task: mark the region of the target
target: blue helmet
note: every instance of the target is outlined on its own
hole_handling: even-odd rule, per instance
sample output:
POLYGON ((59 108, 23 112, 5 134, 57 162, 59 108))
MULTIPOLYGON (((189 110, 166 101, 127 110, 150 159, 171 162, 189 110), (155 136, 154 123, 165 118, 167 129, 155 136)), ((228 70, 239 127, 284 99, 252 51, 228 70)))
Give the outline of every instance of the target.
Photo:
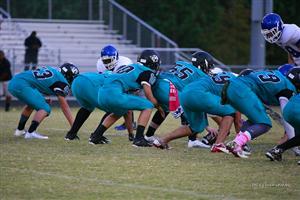
POLYGON ((294 65, 289 64, 285 64, 283 66, 282 64, 279 68, 278 66, 278 69, 284 76, 286 76, 288 71, 294 67, 294 65))
POLYGON ((115 67, 119 58, 119 55, 117 49, 111 45, 106 45, 101 51, 101 59, 104 65, 108 70, 112 71, 115 67))
POLYGON ((283 22, 281 18, 278 14, 274 13, 270 13, 266 15, 265 15, 261 23, 261 32, 263 35, 266 41, 270 42, 268 43, 273 43, 277 42, 280 38, 282 34, 283 28, 283 22))

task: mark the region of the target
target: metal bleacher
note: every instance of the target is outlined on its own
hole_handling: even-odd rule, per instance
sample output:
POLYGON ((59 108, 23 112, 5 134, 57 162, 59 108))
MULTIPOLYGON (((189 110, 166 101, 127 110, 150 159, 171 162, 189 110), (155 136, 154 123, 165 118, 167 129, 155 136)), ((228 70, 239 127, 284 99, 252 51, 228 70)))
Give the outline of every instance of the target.
POLYGON ((39 58, 39 65, 58 65, 66 61, 70 61, 79 66, 85 71, 95 71, 95 65, 99 56, 100 50, 102 47, 108 44, 112 44, 117 47, 121 55, 123 55, 135 60, 138 52, 135 45, 132 45, 130 41, 122 39, 122 36, 115 33, 114 31, 108 30, 107 26, 100 21, 61 20, 27 19, 12 19, 8 20, 4 20, 0 34, 0 48, 4 50, 7 54, 8 58, 14 62, 13 65, 16 66, 15 71, 21 70, 24 60, 24 54, 25 50, 24 43, 25 38, 33 31, 37 31, 37 35, 41 40, 44 46, 40 49, 39 58))

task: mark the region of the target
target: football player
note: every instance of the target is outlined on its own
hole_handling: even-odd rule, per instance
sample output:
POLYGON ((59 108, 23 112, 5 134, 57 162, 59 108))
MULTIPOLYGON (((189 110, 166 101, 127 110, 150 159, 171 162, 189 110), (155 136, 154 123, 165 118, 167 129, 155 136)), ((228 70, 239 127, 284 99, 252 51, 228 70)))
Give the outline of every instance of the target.
POLYGON ((281 18, 278 14, 274 13, 270 13, 266 15, 265 15, 261 23, 261 32, 267 42, 271 43, 275 43, 276 44, 285 50, 288 54, 288 63, 291 64, 300 65, 300 29, 297 25, 293 24, 284 24, 281 18))
MULTIPOLYGON (((158 79, 156 83, 153 88, 153 93, 154 95, 162 106, 167 115, 171 111, 173 111, 172 115, 176 118, 181 117, 181 125, 188 125, 184 115, 182 115, 183 110, 179 104, 179 98, 180 94, 184 88, 189 84, 196 81, 201 78, 207 76, 201 69, 200 65, 205 65, 211 69, 214 65, 213 59, 208 53, 204 52, 195 52, 193 59, 202 57, 207 59, 207 63, 201 63, 194 61, 190 63, 182 61, 177 61, 174 67, 170 69, 166 72, 160 74, 158 79), (174 102, 175 101, 171 99, 177 99, 177 105, 173 106, 174 102), (176 94, 174 97, 174 91, 176 94)), ((154 134, 156 130, 161 124, 165 119, 156 112, 153 117, 145 137, 146 140, 153 143, 155 139, 154 134)), ((210 148, 210 146, 205 144, 198 140, 196 135, 189 135, 188 147, 191 148, 191 147, 200 148, 198 147, 210 148)), ((211 128, 210 130, 217 132, 217 131, 211 128)))
POLYGON ((255 71, 243 76, 231 80, 223 87, 222 96, 222 103, 228 103, 233 107, 245 115, 249 119, 242 126, 240 131, 235 138, 235 139, 227 144, 228 149, 237 157, 246 158, 249 157, 243 153, 242 146, 249 141, 254 139, 267 132, 272 126, 271 121, 267 114, 264 104, 269 105, 279 106, 283 108, 291 97, 296 93, 296 88, 280 71, 276 70, 271 71, 265 70, 267 71, 255 71))
POLYGON ((7 87, 11 94, 26 104, 22 112, 20 120, 17 128, 15 132, 15 136, 21 136, 25 134, 25 139, 30 139, 34 138, 39 139, 48 139, 48 137, 40 134, 35 131, 39 125, 43 120, 46 117, 50 114, 51 110, 49 105, 44 98, 43 94, 48 95, 56 95, 60 104, 62 110, 71 127, 73 123, 73 118, 69 107, 67 102, 65 98, 68 94, 70 90, 70 86, 73 80, 79 73, 79 71, 77 67, 70 63, 65 63, 57 69, 52 67, 40 67, 34 70, 31 70, 15 75, 7 87), (24 131, 25 125, 34 109, 37 111, 34 116, 30 126, 27 132, 24 131))
POLYGON ((100 144, 101 138, 106 130, 116 121, 130 110, 140 110, 141 112, 138 121, 136 135, 133 142, 133 146, 140 147, 147 147, 152 146, 144 138, 144 130, 149 120, 153 108, 155 107, 164 115, 162 110, 152 93, 151 87, 155 83, 157 74, 159 72, 160 62, 160 58, 157 52, 152 50, 144 50, 137 59, 138 63, 120 67, 116 72, 116 74, 112 74, 106 78, 103 85, 98 92, 98 103, 103 110, 111 113, 95 131, 90 138, 90 144, 100 144), (146 99, 144 98, 127 93, 128 91, 142 89, 143 89, 145 93, 146 99))
MULTIPOLYGON (((98 92, 99 88, 103 85, 105 77, 110 76, 107 74, 101 74, 90 72, 86 73, 83 73, 77 76, 74 80, 72 84, 72 92, 74 96, 77 100, 80 106, 80 108, 77 113, 73 124, 71 128, 65 136, 65 140, 74 140, 79 138, 77 134, 79 130, 83 124, 88 118, 95 108, 101 109, 98 103, 98 92)), ((102 136, 100 142, 104 144, 109 142, 108 138, 102 136)), ((100 122, 99 126, 102 124, 100 122)))
POLYGON ((221 97, 220 99, 223 84, 231 78, 236 78, 233 74, 226 72, 212 75, 211 71, 212 67, 212 57, 207 52, 198 52, 193 55, 192 59, 193 65, 198 67, 211 77, 206 75, 189 84, 185 87, 180 95, 180 102, 182 106, 189 125, 182 126, 161 138, 153 142, 156 147, 164 148, 168 142, 174 139, 189 135, 195 135, 200 132, 201 132, 208 126, 206 113, 223 117, 220 123, 219 134, 217 138, 216 143, 212 148, 212 152, 219 152, 221 151, 229 153, 223 142, 229 131, 234 120, 235 110, 230 106, 225 106, 221 105, 221 97))
MULTIPOLYGON (((285 106, 283 110, 283 116, 286 121, 295 129, 295 137, 294 137, 283 143, 274 147, 266 153, 266 156, 272 161, 276 160, 277 161, 281 161, 282 159, 282 153, 288 149, 295 147, 300 145, 300 94, 298 94, 292 97, 291 97, 287 104, 285 106)), ((293 68, 287 72, 287 76, 290 80, 296 87, 299 92, 300 90, 300 67, 295 67, 293 68)), ((300 161, 297 163, 300 164, 300 161)))
MULTIPOLYGON (((100 54, 100 57, 97 62, 97 71, 100 73, 116 73, 116 72, 120 67, 132 64, 133 62, 128 58, 123 56, 119 56, 119 52, 118 51, 115 47, 111 45, 106 45, 108 46, 103 47, 100 54)), ((127 127, 128 133, 128 137, 129 141, 133 141, 134 136, 133 131, 134 122, 133 124, 134 119, 133 112, 131 111, 127 111, 129 112, 125 115, 132 115, 130 116, 124 116, 127 120, 131 120, 131 122, 127 121, 126 121, 122 124, 115 127, 116 130, 125 130, 127 127), (128 124, 127 126, 125 125, 128 124)), ((103 121, 110 113, 105 113, 100 122, 100 125, 103 121)))

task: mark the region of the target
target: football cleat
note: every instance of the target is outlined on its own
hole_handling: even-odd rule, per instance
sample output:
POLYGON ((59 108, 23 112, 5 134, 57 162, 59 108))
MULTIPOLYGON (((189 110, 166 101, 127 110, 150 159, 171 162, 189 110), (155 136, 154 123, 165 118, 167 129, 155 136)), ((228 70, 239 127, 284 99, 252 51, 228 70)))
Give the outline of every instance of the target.
POLYGON ((70 133, 68 132, 65 137, 64 139, 67 141, 76 140, 80 140, 80 139, 77 135, 77 134, 70 133))
POLYGON ((300 165, 300 159, 298 162, 298 165, 300 165))
POLYGON ((134 134, 133 133, 129 133, 128 135, 128 139, 129 141, 133 141, 134 139, 134 134))
POLYGON ((249 144, 247 142, 246 144, 242 146, 242 149, 246 155, 251 155, 251 148, 249 144))
POLYGON ((246 153, 241 149, 243 148, 234 141, 232 141, 228 143, 227 142, 226 146, 229 151, 230 152, 235 156, 241 158, 248 158, 248 154, 247 156, 246 153))
POLYGON ((153 144, 153 143, 156 138, 153 136, 147 137, 149 136, 144 136, 145 139, 148 143, 153 144))
POLYGON ((223 143, 218 143, 220 144, 214 144, 211 149, 211 152, 216 153, 222 152, 225 153, 229 154, 230 152, 227 148, 223 143))
POLYGON ((197 140, 191 141, 193 140, 189 140, 188 143, 188 148, 210 148, 210 145, 208 145, 202 142, 202 141, 197 140))
POLYGON ((167 145, 169 144, 166 144, 159 139, 155 139, 153 143, 153 144, 156 148, 170 150, 168 149, 172 149, 167 145))
POLYGON ((132 146, 135 147, 152 147, 152 143, 151 145, 145 138, 144 140, 144 137, 140 138, 137 139, 136 137, 133 141, 133 142, 132 146))
POLYGON ((26 133, 24 129, 22 130, 20 130, 16 129, 14 135, 15 136, 17 137, 25 135, 25 133, 26 133))
POLYGON ((274 147, 265 153, 266 157, 270 159, 272 161, 280 161, 282 160, 282 156, 283 150, 279 148, 277 148, 276 146, 274 147))
POLYGON ((31 132, 33 133, 26 132, 24 138, 27 139, 48 139, 48 136, 44 136, 36 132, 31 132))
POLYGON ((98 144, 107 144, 111 142, 109 139, 104 136, 94 136, 94 135, 93 133, 89 139, 89 144, 95 145, 98 144))

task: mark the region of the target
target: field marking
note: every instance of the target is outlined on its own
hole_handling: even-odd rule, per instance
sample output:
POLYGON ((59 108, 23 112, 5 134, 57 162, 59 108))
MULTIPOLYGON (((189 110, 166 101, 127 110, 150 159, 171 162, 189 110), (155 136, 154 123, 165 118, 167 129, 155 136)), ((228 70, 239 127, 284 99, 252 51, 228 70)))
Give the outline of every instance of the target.
POLYGON ((81 180, 88 182, 93 182, 97 184, 108 186, 119 187, 123 187, 133 189, 153 190, 156 191, 170 193, 179 193, 181 194, 193 196, 201 198, 216 199, 224 199, 237 200, 239 199, 230 196, 218 195, 206 194, 190 191, 182 190, 174 188, 165 188, 146 185, 129 183, 117 183, 111 180, 101 180, 94 178, 88 178, 72 176, 65 175, 57 173, 49 172, 43 172, 35 170, 25 169, 16 168, 10 167, 0 167, 2 169, 10 170, 14 172, 19 172, 27 174, 31 174, 43 176, 47 176, 64 179, 68 180, 83 181, 81 180))

